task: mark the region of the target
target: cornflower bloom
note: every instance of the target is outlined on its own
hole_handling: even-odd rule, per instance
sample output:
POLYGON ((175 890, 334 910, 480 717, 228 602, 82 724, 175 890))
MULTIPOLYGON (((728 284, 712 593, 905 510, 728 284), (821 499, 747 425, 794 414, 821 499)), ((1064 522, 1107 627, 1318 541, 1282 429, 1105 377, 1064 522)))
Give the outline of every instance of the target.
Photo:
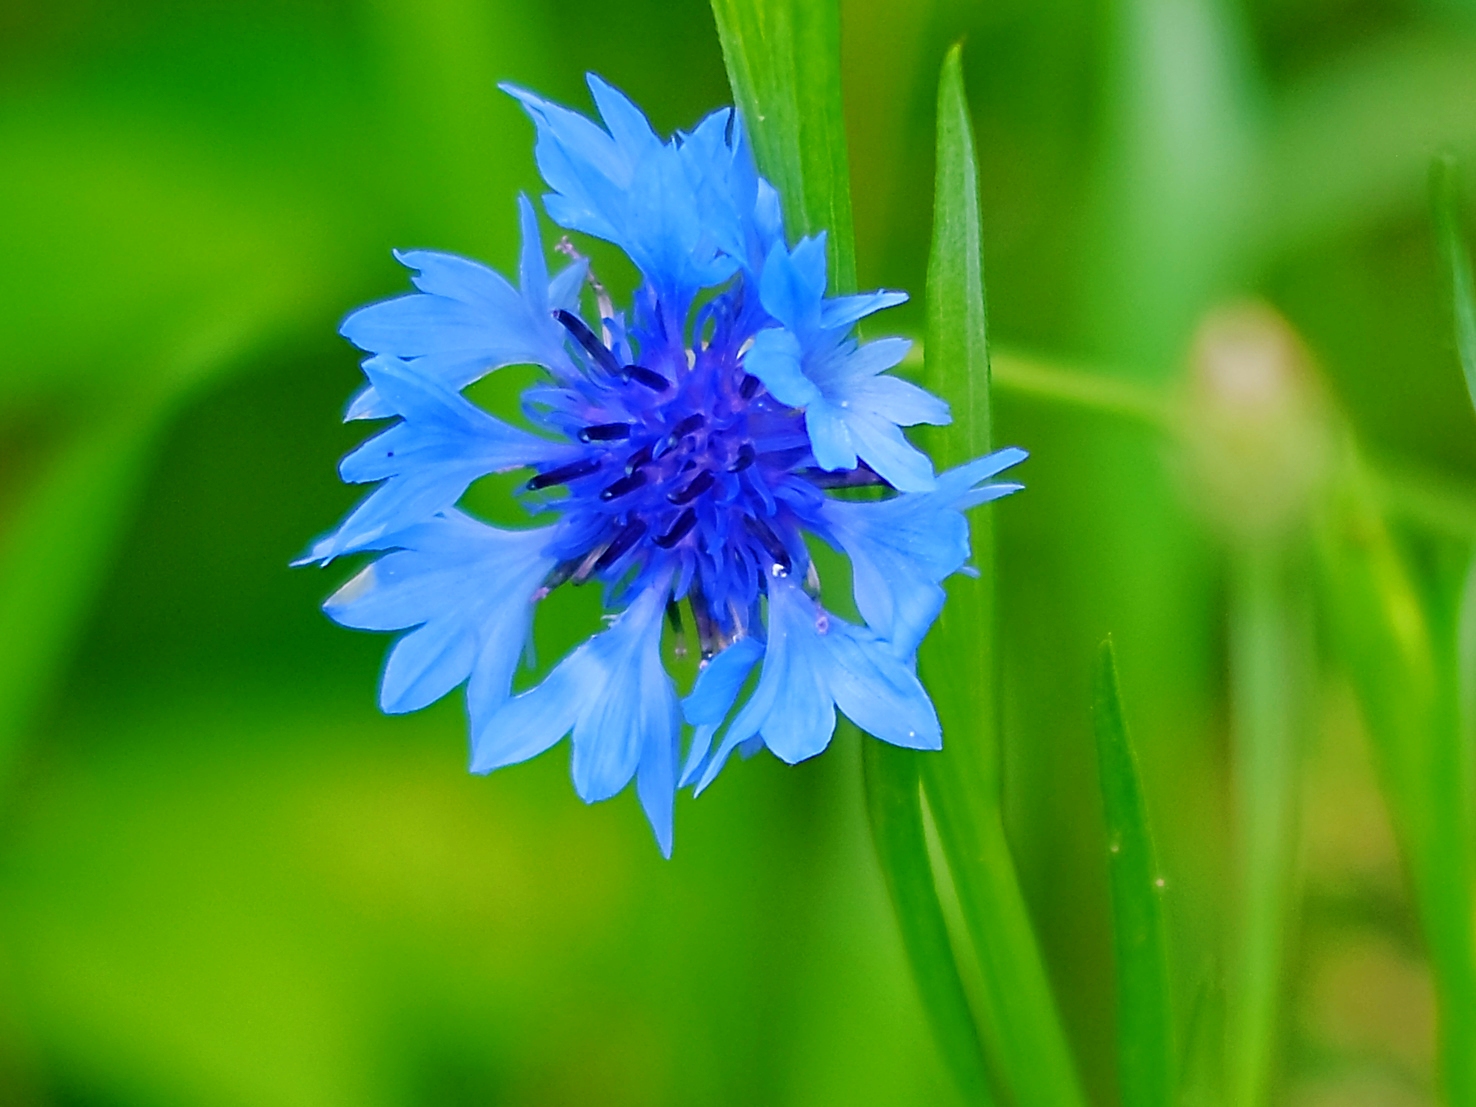
POLYGON ((824 236, 787 246, 777 192, 757 173, 740 119, 725 109, 663 143, 631 101, 593 75, 588 83, 605 126, 511 86, 535 125, 547 214, 561 227, 611 242, 627 254, 642 278, 628 311, 617 311, 582 257, 550 276, 533 206, 520 197, 522 244, 518 286, 473 260, 424 250, 397 254, 419 291, 355 311, 340 330, 364 352, 366 384, 346 417, 397 420, 342 461, 344 481, 380 484, 300 561, 321 563, 363 550, 383 552, 325 603, 327 614, 346 627, 405 632, 388 654, 379 700, 386 713, 418 710, 465 682, 474 773, 533 758, 571 732, 573 785, 587 803, 616 795, 632 780, 664 854, 671 853, 674 794, 679 786, 707 787, 733 750, 765 747, 790 764, 821 752, 832 737, 838 708, 870 734, 904 747, 939 748, 939 720, 915 672, 915 649, 943 603, 942 580, 969 559, 965 509, 1020 487, 989 479, 1026 455, 1010 448, 937 476, 900 427, 949 421, 943 401, 889 374, 910 345, 897 338, 858 343, 856 321, 906 298, 895 291, 827 298, 824 236), (595 581, 617 615, 528 691, 512 690, 538 603, 555 588, 595 581), (519 496, 540 526, 507 530, 478 521, 455 506, 472 483, 491 472, 532 469, 519 496), (518 363, 542 366, 547 378, 522 394, 528 430, 491 416, 460 391, 493 370, 518 363), (850 556, 858 624, 825 611, 807 534, 850 556), (692 694, 682 701, 661 657, 664 618, 680 628, 686 603, 703 660, 692 694), (842 498, 845 489, 870 485, 892 495, 870 502, 842 498), (680 766, 683 714, 695 734, 680 766), (755 666, 760 674, 741 706, 737 702, 755 666))

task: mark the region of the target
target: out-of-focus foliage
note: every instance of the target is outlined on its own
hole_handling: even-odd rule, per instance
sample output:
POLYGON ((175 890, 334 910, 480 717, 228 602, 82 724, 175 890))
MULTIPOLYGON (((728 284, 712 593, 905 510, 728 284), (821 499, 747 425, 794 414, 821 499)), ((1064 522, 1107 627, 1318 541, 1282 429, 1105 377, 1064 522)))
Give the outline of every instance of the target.
MULTIPOLYGON (((391 246, 433 246, 511 266, 517 189, 537 190, 528 123, 495 84, 507 79, 581 106, 586 68, 625 88, 667 131, 730 99, 712 14, 704 3, 472 0, 14 1, 0 11, 0 340, 0 1101, 25 1105, 603 1103, 944 1103, 953 1092, 913 987, 866 825, 854 739, 796 770, 762 759, 734 766, 702 800, 679 799, 675 860, 659 860, 631 796, 589 809, 569 797, 562 753, 481 780, 465 775, 464 721, 451 701, 413 719, 379 717, 372 704, 383 639, 333 629, 315 608, 347 570, 288 572, 285 563, 352 501, 332 466, 360 433, 337 422, 359 372, 334 327, 346 309, 406 287, 391 246)), ((993 507, 1001 625, 1005 828, 1083 1086, 1091 1102, 1113 1102, 1118 1084, 1110 896, 1090 707, 1097 643, 1111 630, 1161 869, 1183 1083, 1196 1101, 1422 1104, 1439 1096, 1435 1005, 1470 1002, 1471 540, 1476 531, 1476 426, 1457 355, 1450 279, 1428 211, 1427 169, 1438 150, 1476 166, 1476 14, 1456 0, 844 2, 840 41, 859 283, 914 292, 895 325, 925 333, 938 67, 959 38, 977 145, 995 377, 994 441, 1030 447, 1026 492, 993 507)), ((1447 235, 1473 228, 1469 193, 1446 195, 1447 235)), ((1475 1053, 1469 1014, 1444 1021, 1445 1049, 1475 1053)), ((542 658, 589 629, 572 618, 539 645, 542 658)), ((602 276, 630 281, 596 246, 602 276)))

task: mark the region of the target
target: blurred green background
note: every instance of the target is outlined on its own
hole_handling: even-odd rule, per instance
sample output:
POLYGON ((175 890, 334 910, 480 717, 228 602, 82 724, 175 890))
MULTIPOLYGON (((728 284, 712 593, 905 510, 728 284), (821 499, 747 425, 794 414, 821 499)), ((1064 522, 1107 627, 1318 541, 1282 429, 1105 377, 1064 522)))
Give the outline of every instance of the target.
MULTIPOLYGON (((338 423, 359 369, 335 325, 349 308, 408 287, 391 247, 433 246, 512 266, 515 191, 537 191, 529 124, 494 85, 509 79, 584 109, 586 69, 623 87, 665 132, 730 101, 711 14, 703 3, 475 0, 7 0, 0 15, 0 859, 0 1103, 21 1105, 932 1104, 951 1100, 904 962, 866 827, 853 742, 793 770, 766 758, 731 767, 709 795, 678 801, 676 857, 662 863, 631 794, 589 809, 571 795, 563 749, 485 779, 467 776, 464 719, 455 696, 416 717, 385 719, 373 707, 384 638, 334 629, 317 607, 347 570, 287 570, 287 562, 356 500, 333 468, 364 430, 338 423)), ((842 53, 861 284, 913 291, 889 326, 918 333, 931 215, 934 87, 944 50, 961 37, 979 145, 992 336, 1002 361, 995 438, 1031 448, 1026 493, 997 506, 1006 667, 1007 815, 1025 889, 1090 1098, 1115 1103, 1111 939, 1089 699, 1095 648, 1112 631, 1158 834, 1186 1036, 1221 1008, 1234 907, 1233 570, 1245 520, 1297 475, 1256 469, 1274 449, 1209 462, 1151 427, 1011 388, 1006 361, 1023 356, 1199 402, 1213 423, 1217 310, 1253 297, 1267 306, 1239 316, 1390 471, 1415 475, 1437 526, 1399 526, 1398 547, 1432 591, 1465 572, 1476 450, 1425 193, 1429 160, 1441 148, 1476 161, 1476 7, 1467 0, 995 0, 985 3, 845 0, 842 53)), ((1434 1102, 1434 985, 1350 682, 1314 642, 1311 706, 1295 729, 1299 781, 1270 1102, 1312 1105, 1434 1102)))

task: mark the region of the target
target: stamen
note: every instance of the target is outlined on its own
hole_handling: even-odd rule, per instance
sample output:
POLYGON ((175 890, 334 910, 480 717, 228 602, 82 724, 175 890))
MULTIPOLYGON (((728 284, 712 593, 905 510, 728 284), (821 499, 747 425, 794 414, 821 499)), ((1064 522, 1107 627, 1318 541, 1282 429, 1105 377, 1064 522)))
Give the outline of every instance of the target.
POLYGON ((733 627, 732 642, 747 636, 747 622, 745 614, 731 598, 728 602, 729 619, 733 627))
POLYGON ((556 485, 561 485, 596 472, 600 467, 599 458, 584 458, 534 476, 527 481, 525 487, 529 490, 537 490, 556 485))
POLYGON ((671 432, 668 436, 659 442, 653 454, 653 458, 659 458, 669 452, 682 442, 682 440, 705 425, 705 417, 700 414, 693 414, 683 419, 671 432))
POLYGON ((672 432, 672 437, 678 440, 698 430, 705 425, 706 417, 698 412, 685 418, 675 426, 672 432))
POLYGON ((642 519, 634 519, 624 527, 595 562, 594 570, 598 571, 610 567, 632 547, 646 533, 647 525, 642 519))
POLYGON ((565 309, 557 309, 553 314, 558 321, 605 372, 614 377, 622 377, 621 365, 613 354, 578 316, 565 309))
POLYGON ((634 364, 627 365, 619 372, 627 378, 636 382, 656 392, 663 392, 669 389, 671 382, 662 374, 642 366, 634 364))
POLYGON ((608 549, 610 543, 603 543, 597 545, 586 554, 571 578, 572 582, 577 586, 583 584, 594 570, 600 559, 608 549))
POLYGON ((582 442, 603 441, 617 441, 629 438, 632 430, 630 423, 619 422, 590 425, 585 427, 579 431, 577 436, 582 442))
POLYGON ((600 492, 599 497, 602 501, 608 502, 642 487, 647 484, 648 478, 643 470, 636 470, 610 484, 600 492))
POLYGON ((576 558, 562 561, 550 571, 533 594, 530 602, 537 603, 544 599, 561 585, 572 578, 580 566, 581 560, 576 558))
POLYGON ((682 488, 668 494, 667 499, 672 503, 680 506, 688 503, 712 487, 715 481, 714 474, 709 470, 704 470, 682 488))
POLYGON ((648 443, 630 455, 626 463, 626 473, 632 473, 653 460, 654 450, 653 444, 648 443))
POLYGON ((711 615, 700 580, 694 580, 688 596, 697 630, 701 659, 704 664, 717 653, 719 633, 711 615))
POLYGON ((676 657, 683 658, 687 656, 686 637, 684 631, 679 604, 673 599, 668 599, 666 610, 667 617, 674 636, 673 647, 676 657))
POLYGON ((728 467, 728 472, 733 473, 741 472, 753 464, 756 458, 756 450, 752 443, 746 442, 740 446, 737 458, 728 467))
POLYGON ((812 559, 808 564, 803 586, 804 590, 811 599, 818 602, 821 598, 822 593, 820 577, 815 563, 812 559))
POLYGON ((690 532, 696 524, 697 518, 695 511, 691 508, 686 508, 668 532, 654 539, 656 545, 664 549, 670 549, 690 532))
POLYGON ((751 400, 759 390, 762 385, 761 379, 751 374, 745 374, 739 388, 740 396, 745 400, 751 400))
POLYGON ((872 470, 862 461, 857 468, 848 470, 830 471, 818 469, 806 469, 795 474, 802 477, 818 488, 825 489, 860 487, 892 486, 872 470))
POLYGON ((771 571, 775 576, 786 577, 792 568, 792 560, 784 545, 770 527, 763 520, 753 516, 744 516, 745 523, 750 531, 759 541, 772 560, 771 571))

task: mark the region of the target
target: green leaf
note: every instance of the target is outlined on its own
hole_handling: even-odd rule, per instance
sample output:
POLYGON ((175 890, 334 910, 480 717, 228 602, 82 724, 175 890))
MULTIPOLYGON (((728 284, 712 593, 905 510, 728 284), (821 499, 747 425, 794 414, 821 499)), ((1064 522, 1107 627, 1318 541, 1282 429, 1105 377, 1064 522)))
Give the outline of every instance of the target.
MULTIPOLYGON (((920 672, 935 695, 946 743, 941 753, 920 755, 920 771, 983 980, 979 1014, 989 1056, 1011 1100, 1026 1107, 1069 1107, 1082 1102, 1073 1061, 1056 1009, 1000 818, 997 670, 994 642, 993 538, 988 511, 975 513, 973 545, 979 578, 959 577, 949 583, 949 602, 919 653, 920 672)), ((939 84, 935 228, 927 291, 929 324, 924 369, 925 384, 952 403, 954 422, 931 438, 935 458, 944 467, 988 451, 990 442, 989 375, 977 174, 972 127, 964 92, 959 48, 953 48, 945 60, 939 84)))
MULTIPOLYGON (((791 235, 827 231, 833 288, 842 292, 855 289, 854 249, 839 69, 839 17, 836 4, 793 0, 712 0, 732 89, 754 141, 758 165, 780 192, 791 235)), ((864 787, 880 865, 896 910, 907 955, 941 1053, 961 1091, 973 1103, 987 1100, 987 1088, 979 1039, 953 953, 926 849, 916 757, 866 738, 864 787)))
POLYGON ((1335 642, 1358 695, 1413 890, 1436 984, 1443 1085, 1448 1103, 1476 1103, 1476 948, 1466 776, 1467 757, 1461 733, 1454 626, 1447 642, 1437 642, 1410 571, 1364 487, 1357 479, 1350 481, 1322 533, 1321 554, 1335 642))
MULTIPOLYGON (((923 383, 950 403, 954 422, 927 435, 931 455, 941 470, 989 453, 991 445, 991 384, 983 271, 978 176, 972 126, 963 85, 960 48, 955 46, 944 61, 939 88, 934 224, 927 283, 927 335, 924 350, 923 383)), ((983 809, 996 808, 999 798, 997 670, 994 649, 994 543, 991 510, 973 513, 970 532, 978 578, 956 577, 949 583, 949 599, 921 652, 920 661, 934 690, 945 734, 968 735, 973 748, 963 769, 973 804, 983 809)))
MULTIPOLYGON (((839 18, 836 4, 781 0, 714 0, 713 9, 733 90, 754 142, 759 167, 779 190, 791 235, 827 231, 833 288, 842 292, 855 288, 854 250, 839 70, 839 18)), ((865 742, 865 791, 879 861, 895 907, 905 947, 941 1052, 962 1093, 973 1102, 987 1096, 982 1055, 935 887, 924 840, 917 765, 911 753, 886 749, 868 738, 865 742)))
POLYGON ((1158 866, 1137 761, 1123 713, 1113 646, 1110 638, 1102 644, 1094 689, 1094 715, 1099 769, 1106 822, 1118 1000, 1119 1077, 1123 1107, 1165 1107, 1172 1102, 1175 1069, 1170 985, 1163 903, 1165 883, 1158 866))
POLYGON ((856 280, 848 160, 841 92, 838 4, 821 0, 711 0, 733 93, 751 135, 760 169, 780 193, 790 238, 827 231, 833 289, 840 292, 854 291, 856 280))
POLYGON ((1460 227, 1460 195, 1458 166, 1454 156, 1447 154, 1435 159, 1431 175, 1434 212, 1440 248, 1450 272, 1457 348, 1469 395, 1476 406, 1476 281, 1473 277, 1471 258, 1460 227))
POLYGON ((967 1103, 990 1103, 990 1099, 979 1036, 954 956, 934 880, 924 832, 916 754, 870 738, 862 738, 868 809, 873 836, 912 970, 941 1053, 967 1103))

